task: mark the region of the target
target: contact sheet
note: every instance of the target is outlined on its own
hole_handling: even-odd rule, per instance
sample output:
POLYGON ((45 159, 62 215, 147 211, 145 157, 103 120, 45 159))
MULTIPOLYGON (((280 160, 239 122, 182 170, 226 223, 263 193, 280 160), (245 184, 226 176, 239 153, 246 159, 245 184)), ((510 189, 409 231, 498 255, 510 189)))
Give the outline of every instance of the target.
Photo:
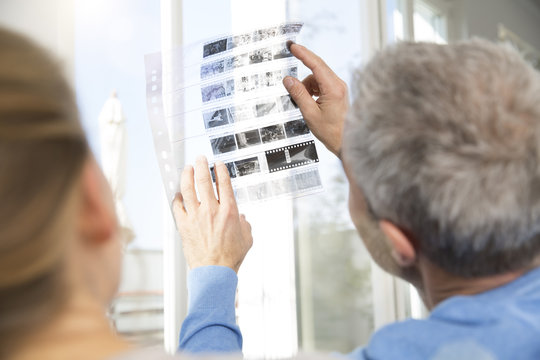
POLYGON ((192 163, 198 154, 205 154, 209 160, 214 183, 213 164, 219 160, 224 162, 231 178, 238 203, 256 202, 276 198, 298 196, 322 190, 318 166, 319 159, 314 139, 297 106, 282 85, 282 80, 287 76, 298 77, 298 62, 288 50, 287 43, 295 38, 302 27, 302 23, 287 23, 272 27, 236 34, 222 36, 175 50, 168 54, 151 54, 146 56, 147 100, 149 116, 163 179, 168 196, 173 196, 178 187, 178 174, 185 163, 192 163))

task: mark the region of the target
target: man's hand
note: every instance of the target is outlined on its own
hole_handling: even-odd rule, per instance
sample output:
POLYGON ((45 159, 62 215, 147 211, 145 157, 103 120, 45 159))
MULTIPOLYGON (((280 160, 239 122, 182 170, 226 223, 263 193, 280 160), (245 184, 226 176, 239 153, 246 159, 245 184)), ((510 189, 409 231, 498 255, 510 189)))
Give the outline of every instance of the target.
POLYGON ((212 180, 206 158, 201 157, 196 160, 195 171, 192 166, 187 166, 183 171, 181 178, 181 194, 178 194, 173 202, 173 213, 181 236, 185 257, 190 268, 211 265, 218 265, 230 267, 237 273, 245 256, 252 245, 251 227, 243 215, 239 214, 227 168, 222 162, 217 162, 214 167, 219 200, 215 196, 212 184, 212 180), (197 198, 195 187, 195 180, 199 191, 200 203, 197 198))
POLYGON ((288 76, 282 82, 299 108, 308 126, 312 132, 330 151, 339 157, 341 148, 343 127, 349 104, 347 88, 347 84, 335 74, 321 58, 303 46, 293 43, 289 46, 291 53, 300 60, 313 72, 301 82, 297 79, 288 76), (312 96, 318 97, 315 101, 312 96))

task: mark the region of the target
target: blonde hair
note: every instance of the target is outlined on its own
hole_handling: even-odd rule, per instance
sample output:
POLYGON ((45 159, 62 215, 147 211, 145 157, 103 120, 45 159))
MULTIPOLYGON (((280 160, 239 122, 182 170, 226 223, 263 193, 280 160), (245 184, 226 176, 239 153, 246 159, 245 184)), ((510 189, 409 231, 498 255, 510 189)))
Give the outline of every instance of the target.
POLYGON ((24 37, 4 29, 0 28, 0 269, 0 358, 4 358, 20 337, 50 319, 61 307, 67 295, 63 271, 65 245, 62 240, 62 220, 68 194, 75 184, 88 153, 88 146, 78 116, 75 98, 58 65, 46 52, 24 37))

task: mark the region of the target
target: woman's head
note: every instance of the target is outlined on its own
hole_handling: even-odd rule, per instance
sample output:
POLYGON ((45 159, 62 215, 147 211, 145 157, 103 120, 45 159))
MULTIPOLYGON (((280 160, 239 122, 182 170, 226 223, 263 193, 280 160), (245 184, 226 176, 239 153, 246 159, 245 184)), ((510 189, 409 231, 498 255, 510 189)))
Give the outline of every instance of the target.
POLYGON ((116 240, 116 222, 110 194, 105 181, 89 152, 84 133, 79 120, 75 99, 56 62, 41 49, 26 38, 0 28, 0 350, 0 355, 15 338, 48 321, 61 310, 75 288, 86 288, 104 301, 111 296, 117 283, 119 263, 119 246, 116 240), (107 270, 115 272, 107 277, 102 274, 107 270))

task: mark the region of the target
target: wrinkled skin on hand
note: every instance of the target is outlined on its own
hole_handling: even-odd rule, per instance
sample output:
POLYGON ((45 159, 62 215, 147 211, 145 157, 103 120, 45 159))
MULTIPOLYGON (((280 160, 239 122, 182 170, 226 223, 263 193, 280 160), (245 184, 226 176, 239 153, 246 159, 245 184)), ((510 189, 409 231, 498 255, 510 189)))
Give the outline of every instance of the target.
POLYGON ((212 179, 209 171, 207 159, 203 157, 197 159, 195 167, 187 166, 182 173, 181 182, 181 193, 177 195, 173 203, 173 211, 178 229, 182 239, 182 244, 187 263, 191 269, 202 266, 214 265, 227 266, 237 272, 253 242, 250 225, 244 215, 239 214, 228 171, 225 165, 221 162, 215 163, 215 170, 218 198, 214 194, 212 179), (200 202, 196 195, 195 183, 199 192, 200 202))
POLYGON ((348 92, 346 83, 337 76, 320 57, 301 45, 291 43, 290 48, 291 53, 304 63, 313 73, 301 81, 291 77, 286 77, 283 82, 287 90, 300 109, 305 121, 313 134, 333 153, 339 157, 341 147, 344 122, 349 106, 348 92), (313 96, 317 97, 316 101, 313 96))

